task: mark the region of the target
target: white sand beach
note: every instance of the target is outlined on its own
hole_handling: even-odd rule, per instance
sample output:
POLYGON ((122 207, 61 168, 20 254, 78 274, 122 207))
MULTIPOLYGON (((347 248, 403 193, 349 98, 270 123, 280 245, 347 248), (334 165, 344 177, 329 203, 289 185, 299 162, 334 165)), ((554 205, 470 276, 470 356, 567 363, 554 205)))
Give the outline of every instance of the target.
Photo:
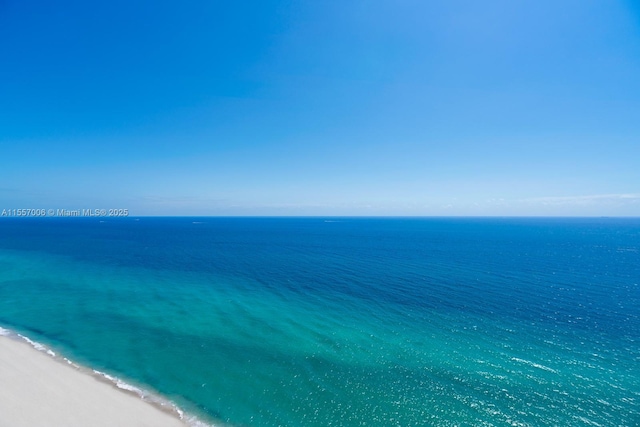
POLYGON ((185 423, 178 418, 176 414, 166 412, 134 395, 119 389, 114 385, 86 373, 69 364, 65 364, 34 348, 26 342, 0 335, 0 427, 29 427, 34 426, 59 427, 111 427, 116 426, 129 427, 186 427, 185 423))

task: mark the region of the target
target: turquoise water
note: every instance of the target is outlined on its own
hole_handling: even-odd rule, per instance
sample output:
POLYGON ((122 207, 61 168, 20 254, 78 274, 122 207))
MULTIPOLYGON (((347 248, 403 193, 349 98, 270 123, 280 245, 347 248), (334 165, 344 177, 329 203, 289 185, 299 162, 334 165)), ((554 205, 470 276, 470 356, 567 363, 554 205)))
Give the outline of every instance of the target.
POLYGON ((0 325, 30 336, 77 361, 155 391, 211 423, 246 426, 640 426, 640 219, 532 219, 184 218, 130 218, 114 220, 45 218, 0 220, 0 325))

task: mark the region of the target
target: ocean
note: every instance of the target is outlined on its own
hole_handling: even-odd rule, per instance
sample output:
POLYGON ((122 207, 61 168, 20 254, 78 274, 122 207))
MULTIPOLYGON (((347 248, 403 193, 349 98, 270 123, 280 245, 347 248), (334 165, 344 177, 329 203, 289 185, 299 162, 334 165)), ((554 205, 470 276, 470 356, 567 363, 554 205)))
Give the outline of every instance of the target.
POLYGON ((0 326, 26 336, 77 362, 169 399, 186 412, 210 424, 232 426, 640 426, 640 218, 296 218, 142 217, 138 218, 0 218, 0 326))

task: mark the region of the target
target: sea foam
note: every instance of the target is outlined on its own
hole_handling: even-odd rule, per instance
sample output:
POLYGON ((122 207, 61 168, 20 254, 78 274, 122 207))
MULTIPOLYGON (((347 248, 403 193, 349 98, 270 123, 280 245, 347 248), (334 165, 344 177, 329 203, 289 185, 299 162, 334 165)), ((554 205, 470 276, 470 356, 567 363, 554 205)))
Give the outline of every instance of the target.
POLYGON ((38 351, 46 354, 55 360, 65 363, 82 372, 106 382, 118 389, 134 395, 148 403, 165 412, 171 413, 183 421, 190 427, 220 427, 220 425, 206 423, 195 416, 190 414, 186 414, 178 405, 158 394, 133 385, 117 377, 98 370, 86 368, 74 362, 70 359, 66 357, 58 355, 48 347, 21 334, 5 328, 0 327, 0 336, 3 336, 23 341, 38 351))

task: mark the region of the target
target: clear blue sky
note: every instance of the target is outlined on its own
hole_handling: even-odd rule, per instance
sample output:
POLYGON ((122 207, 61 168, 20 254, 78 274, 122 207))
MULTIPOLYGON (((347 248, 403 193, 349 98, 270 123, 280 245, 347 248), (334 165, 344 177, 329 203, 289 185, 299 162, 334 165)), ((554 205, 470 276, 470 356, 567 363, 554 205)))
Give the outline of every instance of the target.
POLYGON ((462 0, 192 1, 38 1, 0 0, 0 208, 126 208, 138 215, 640 215, 640 2, 629 0, 511 0, 489 1, 462 0))

